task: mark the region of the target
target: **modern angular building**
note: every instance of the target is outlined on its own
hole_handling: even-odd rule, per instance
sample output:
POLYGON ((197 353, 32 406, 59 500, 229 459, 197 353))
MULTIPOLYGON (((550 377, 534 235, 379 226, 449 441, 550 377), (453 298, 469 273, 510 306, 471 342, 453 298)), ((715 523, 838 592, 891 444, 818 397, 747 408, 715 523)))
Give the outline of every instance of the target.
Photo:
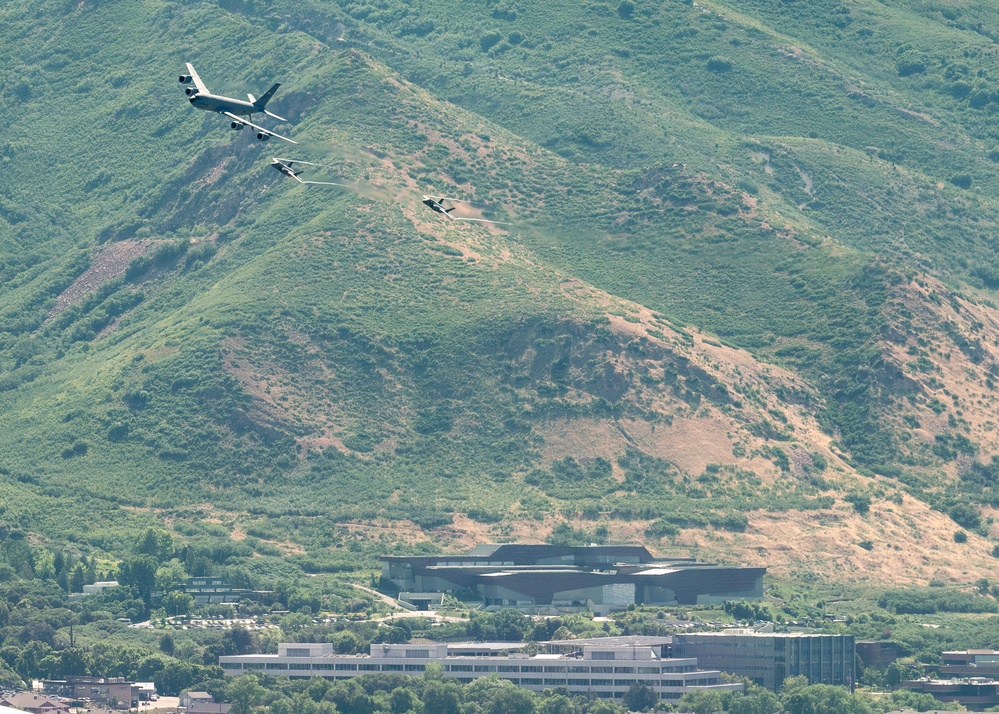
POLYGON ((853 690, 855 682, 855 641, 853 635, 829 635, 825 634, 730 632, 679 634, 673 637, 673 657, 695 658, 701 666, 748 678, 758 685, 777 692, 786 678, 801 675, 805 676, 811 684, 826 684, 844 686, 853 690))
POLYGON ((382 556, 382 576, 402 592, 466 594, 481 598, 486 609, 514 608, 532 612, 565 612, 589 608, 599 613, 622 609, 632 604, 666 605, 716 603, 731 599, 762 598, 765 569, 714 565, 686 559, 657 560, 644 546, 560 546, 540 544, 484 544, 463 555, 417 556, 382 556))
POLYGON ((218 662, 227 676, 238 676, 251 672, 296 678, 322 677, 331 680, 346 679, 373 673, 392 673, 420 676, 431 663, 440 664, 444 675, 463 683, 493 675, 535 692, 564 686, 570 693, 621 699, 633 684, 639 683, 649 687, 662 699, 677 700, 685 693, 698 690, 742 691, 742 683, 721 683, 719 671, 701 671, 693 658, 665 658, 660 654, 668 638, 652 644, 629 644, 611 640, 607 644, 583 644, 568 652, 530 655, 518 651, 525 643, 372 644, 368 655, 336 655, 329 644, 278 644, 278 654, 221 656, 218 662))

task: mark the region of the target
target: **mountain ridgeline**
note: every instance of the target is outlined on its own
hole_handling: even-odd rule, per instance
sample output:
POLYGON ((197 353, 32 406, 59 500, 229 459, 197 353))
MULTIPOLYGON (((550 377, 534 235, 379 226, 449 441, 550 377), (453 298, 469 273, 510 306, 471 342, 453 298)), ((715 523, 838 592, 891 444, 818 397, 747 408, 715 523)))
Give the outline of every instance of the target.
POLYGON ((701 1, 220 0, 216 2, 15 0, 0 9, 0 110, 0 498, 4 521, 42 537, 114 556, 152 522, 183 538, 187 522, 208 519, 282 547, 305 570, 337 570, 343 563, 336 529, 382 532, 375 548, 453 547, 487 539, 644 540, 659 550, 758 564, 790 576, 835 565, 844 579, 875 571, 884 582, 971 581, 992 567, 997 448, 999 149, 999 10, 987 2, 783 0, 701 1), (231 95, 284 83, 269 107, 290 121, 274 127, 301 142, 293 153, 355 189, 297 185, 269 168, 272 146, 189 108, 176 80, 189 60, 214 92, 231 95), (514 223, 509 227, 445 221, 419 204, 426 192, 476 200, 475 215, 514 223))

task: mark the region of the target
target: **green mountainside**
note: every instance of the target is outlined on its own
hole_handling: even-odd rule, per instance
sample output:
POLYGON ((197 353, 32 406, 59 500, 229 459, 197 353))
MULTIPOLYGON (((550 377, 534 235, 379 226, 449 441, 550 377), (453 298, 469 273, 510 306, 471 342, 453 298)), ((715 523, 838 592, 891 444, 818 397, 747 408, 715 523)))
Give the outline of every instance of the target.
POLYGON ((208 527, 310 572, 355 568, 349 550, 459 547, 486 539, 645 540, 658 550, 770 566, 780 575, 864 577, 887 583, 971 582, 992 568, 996 491, 999 254, 997 250, 999 10, 985 2, 773 0, 685 1, 223 0, 216 2, 16 0, 0 8, 0 380, 0 501, 3 521, 46 539, 115 558, 153 523, 183 539, 208 527), (302 144, 262 143, 187 105, 176 76, 192 61, 212 91, 232 96, 284 82, 270 108, 291 121, 273 126, 302 144), (475 199, 500 226, 446 221, 418 203, 425 192, 475 199), (267 167, 275 154, 317 162, 314 179, 347 182, 351 190, 294 184, 267 167))

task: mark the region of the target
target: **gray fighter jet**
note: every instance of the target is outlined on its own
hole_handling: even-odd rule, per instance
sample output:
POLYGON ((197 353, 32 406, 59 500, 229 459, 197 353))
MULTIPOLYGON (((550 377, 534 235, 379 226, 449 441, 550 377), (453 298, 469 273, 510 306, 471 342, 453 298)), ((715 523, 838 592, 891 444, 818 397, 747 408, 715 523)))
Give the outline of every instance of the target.
POLYGON ((294 179, 302 184, 313 185, 328 185, 346 187, 347 185, 333 182, 306 180, 301 179, 300 175, 304 170, 294 170, 294 164, 306 165, 322 168, 322 166, 306 161, 296 159, 278 158, 272 158, 271 166, 284 175, 294 179))
POLYGON ((451 212, 455 210, 455 206, 448 207, 444 202, 461 203, 472 205, 476 205, 472 202, 460 199, 437 196, 423 195, 422 203, 428 207, 433 211, 444 215, 450 219, 458 221, 469 221, 496 224, 497 225, 511 225, 510 223, 478 218, 453 216, 451 212))
POLYGON ((273 136, 293 144, 299 143, 249 121, 255 113, 262 113, 280 121, 288 121, 264 108, 281 84, 275 84, 257 100, 252 94, 248 94, 249 101, 245 101, 212 94, 201 79, 191 64, 186 63, 189 74, 180 75, 179 80, 181 84, 190 85, 184 89, 192 106, 202 110, 220 113, 231 120, 230 126, 234 130, 241 130, 247 125, 256 131, 256 138, 264 142, 273 136))

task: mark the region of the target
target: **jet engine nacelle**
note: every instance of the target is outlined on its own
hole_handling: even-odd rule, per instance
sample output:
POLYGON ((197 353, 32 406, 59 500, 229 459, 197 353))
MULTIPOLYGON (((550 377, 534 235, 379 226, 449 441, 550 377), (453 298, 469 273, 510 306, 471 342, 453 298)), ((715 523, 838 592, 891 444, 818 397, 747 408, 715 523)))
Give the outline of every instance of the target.
POLYGON ((233 130, 241 130, 243 129, 245 125, 241 122, 233 121, 230 125, 233 130))
POLYGON ((180 84, 186 84, 191 82, 192 80, 192 76, 190 75, 180 75, 179 80, 180 84))
POLYGON ((256 134, 256 138, 261 141, 267 141, 271 136, 271 135, 263 132, 259 132, 256 134))
POLYGON ((185 94, 189 96, 191 96, 197 93, 197 89, 194 87, 189 87, 185 88, 185 94))

